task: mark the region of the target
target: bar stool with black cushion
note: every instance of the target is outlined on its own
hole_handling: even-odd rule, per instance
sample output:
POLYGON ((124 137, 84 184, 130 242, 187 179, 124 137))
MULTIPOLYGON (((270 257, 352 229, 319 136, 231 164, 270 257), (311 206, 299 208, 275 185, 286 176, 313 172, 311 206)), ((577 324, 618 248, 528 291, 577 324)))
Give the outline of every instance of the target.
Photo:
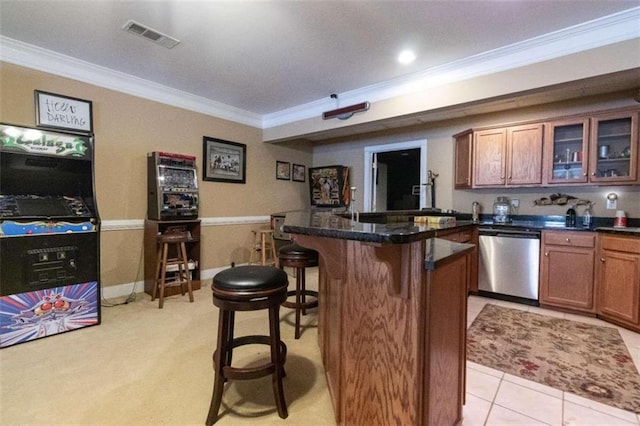
POLYGON ((247 265, 227 269, 215 275, 212 284, 213 304, 219 308, 217 347, 213 355, 215 377, 212 398, 206 424, 211 425, 217 421, 225 382, 229 380, 246 380, 259 378, 271 374, 274 394, 278 413, 281 418, 286 418, 288 414, 284 394, 282 380, 285 375, 284 368, 287 346, 280 340, 279 313, 280 304, 287 299, 288 275, 280 269, 272 266, 247 265), (252 311, 269 309, 269 336, 253 335, 234 338, 234 329, 235 311, 252 311), (248 368, 231 367, 233 348, 249 344, 266 344, 270 346, 270 362, 248 368))
POLYGON ((314 267, 318 265, 318 252, 294 243, 279 248, 279 262, 280 268, 289 267, 295 268, 296 282, 296 289, 287 292, 287 296, 295 296, 295 302, 287 301, 283 302, 282 306, 295 309, 295 339, 299 339, 301 334, 300 327, 301 314, 306 316, 306 310, 317 307, 318 305, 318 292, 306 289, 306 279, 305 268, 310 267, 314 267), (312 297, 312 300, 307 301, 307 297, 312 297))
POLYGON ((168 233, 157 236, 158 249, 157 254, 156 281, 152 293, 152 301, 154 301, 159 289, 159 308, 163 308, 165 289, 168 286, 180 286, 181 294, 185 295, 184 286, 186 283, 190 302, 194 302, 192 285, 188 263, 188 258, 186 248, 186 244, 188 237, 186 233, 168 233), (172 265, 178 266, 177 273, 172 281, 167 282, 167 267, 172 265), (170 250, 175 257, 168 258, 170 250))

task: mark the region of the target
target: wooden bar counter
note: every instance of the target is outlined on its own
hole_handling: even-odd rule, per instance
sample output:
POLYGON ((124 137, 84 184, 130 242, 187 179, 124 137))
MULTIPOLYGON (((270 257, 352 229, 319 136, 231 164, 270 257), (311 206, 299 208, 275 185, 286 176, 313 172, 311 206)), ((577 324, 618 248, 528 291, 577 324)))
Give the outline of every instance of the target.
POLYGON ((326 212, 288 212, 282 230, 291 234, 299 245, 317 250, 320 256, 319 279, 319 343, 337 423, 343 425, 461 425, 464 394, 466 321, 466 294, 469 266, 469 254, 475 246, 432 238, 440 228, 415 225, 411 222, 383 224, 361 223, 326 212))

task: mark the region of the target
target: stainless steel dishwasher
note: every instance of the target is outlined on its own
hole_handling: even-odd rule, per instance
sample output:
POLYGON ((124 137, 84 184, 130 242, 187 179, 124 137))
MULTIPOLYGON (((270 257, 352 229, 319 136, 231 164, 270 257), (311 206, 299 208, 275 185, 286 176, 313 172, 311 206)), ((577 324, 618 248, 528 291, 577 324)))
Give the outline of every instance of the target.
POLYGON ((479 229, 479 254, 478 287, 480 295, 534 305, 539 305, 538 299, 540 250, 540 232, 536 230, 507 228, 496 227, 479 229))

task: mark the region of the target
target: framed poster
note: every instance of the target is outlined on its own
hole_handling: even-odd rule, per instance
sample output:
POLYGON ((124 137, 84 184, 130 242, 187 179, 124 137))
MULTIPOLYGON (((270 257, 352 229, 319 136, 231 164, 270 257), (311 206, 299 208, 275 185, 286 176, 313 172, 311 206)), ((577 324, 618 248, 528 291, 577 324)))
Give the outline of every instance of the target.
POLYGON ((36 126, 45 128, 71 130, 76 132, 91 133, 93 130, 92 113, 92 103, 91 101, 35 90, 35 98, 36 126))
POLYGON ((276 179, 285 180, 290 180, 291 173, 290 164, 289 162, 277 161, 276 162, 276 179))
POLYGON ((327 166, 323 167, 309 168, 309 177, 311 206, 334 207, 339 207, 348 205, 350 196, 349 177, 349 168, 345 166, 327 166))
POLYGON ((203 138, 203 180, 234 183, 246 183, 246 145, 205 136, 203 138))
POLYGON ((292 166, 292 180, 294 181, 301 182, 305 182, 306 167, 304 165, 294 164, 292 166))

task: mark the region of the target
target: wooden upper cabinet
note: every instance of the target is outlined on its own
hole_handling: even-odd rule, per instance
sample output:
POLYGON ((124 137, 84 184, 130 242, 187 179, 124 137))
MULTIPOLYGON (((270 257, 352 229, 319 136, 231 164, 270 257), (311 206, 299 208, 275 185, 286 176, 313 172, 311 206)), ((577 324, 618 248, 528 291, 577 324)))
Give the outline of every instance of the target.
POLYGON ((638 182, 638 151, 639 147, 638 130, 638 111, 626 112, 596 115, 591 118, 590 150, 589 159, 589 178, 591 182, 622 183, 633 183, 638 182))
POLYGON ((543 123, 477 131, 474 134, 474 140, 473 187, 518 186, 538 185, 542 183, 543 128, 543 123))
POLYGON ((454 185, 455 189, 467 189, 472 187, 472 152, 473 132, 469 130, 460 134, 454 135, 455 145, 455 178, 454 185))
POLYGON ((505 173, 506 165, 505 157, 506 151, 506 129, 495 129, 478 131, 474 132, 473 177, 472 187, 497 186, 504 186, 506 177, 505 173))
POLYGON ((545 168, 545 174, 546 182, 550 184, 561 184, 584 183, 588 180, 587 172, 589 153, 589 119, 584 117, 579 119, 555 121, 546 124, 545 144, 544 148, 545 168))
POLYGON ((507 128, 507 185, 538 185, 542 183, 543 134, 543 124, 532 124, 507 128))

